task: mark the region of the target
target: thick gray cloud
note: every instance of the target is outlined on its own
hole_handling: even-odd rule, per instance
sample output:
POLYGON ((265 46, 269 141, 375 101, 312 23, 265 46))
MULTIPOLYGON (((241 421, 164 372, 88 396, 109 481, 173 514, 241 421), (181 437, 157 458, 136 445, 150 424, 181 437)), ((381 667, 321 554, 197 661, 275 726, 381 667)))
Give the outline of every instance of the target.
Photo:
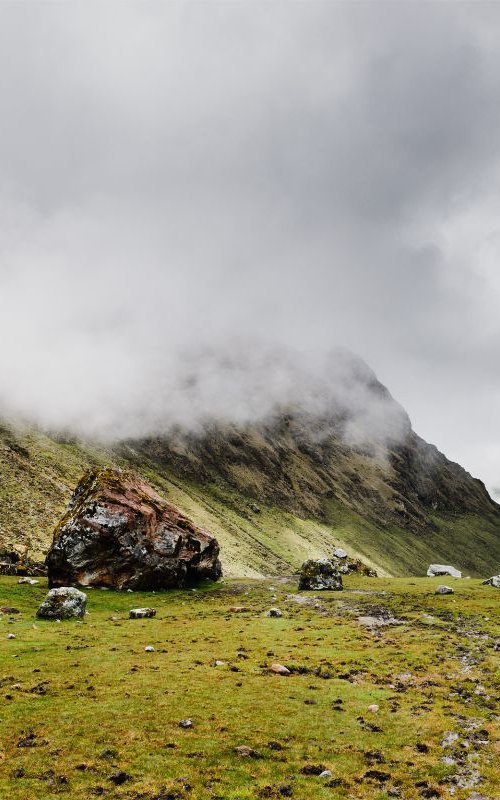
MULTIPOLYGON (((340 345, 363 356, 408 411, 418 432, 493 486, 500 484, 500 431, 497 419, 500 396, 500 269, 500 10, 496 4, 276 2, 75 2, 0 4, 0 402, 6 414, 15 411, 52 426, 71 426, 86 432, 142 431, 148 421, 186 413, 182 382, 187 359, 202 346, 222 351, 237 340, 258 353, 283 346, 320 354, 340 345)), ((218 412, 225 409, 221 394, 237 404, 251 396, 250 410, 266 406, 270 372, 261 372, 234 397, 215 371, 201 397, 218 412)))

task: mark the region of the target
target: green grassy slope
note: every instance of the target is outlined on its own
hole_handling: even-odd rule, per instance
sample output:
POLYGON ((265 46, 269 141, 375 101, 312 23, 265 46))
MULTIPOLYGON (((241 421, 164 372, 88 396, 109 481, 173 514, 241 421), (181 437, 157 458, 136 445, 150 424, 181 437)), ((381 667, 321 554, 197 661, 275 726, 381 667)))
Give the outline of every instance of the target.
POLYGON ((52 531, 81 475, 89 466, 97 464, 132 465, 166 497, 199 524, 211 531, 219 539, 225 574, 251 577, 291 573, 305 558, 326 555, 333 545, 344 545, 351 555, 360 557, 384 575, 423 574, 430 562, 452 563, 472 575, 490 575, 500 570, 500 541, 498 516, 494 514, 447 516, 433 515, 437 530, 417 532, 392 524, 380 526, 345 505, 339 498, 329 498, 320 517, 294 514, 275 505, 260 503, 261 513, 252 512, 253 497, 222 482, 198 483, 180 475, 155 455, 134 452, 122 447, 119 455, 114 451, 50 437, 38 431, 5 425, 0 427, 0 547, 27 546, 34 556, 42 556, 50 543, 52 531))
POLYGON ((500 789, 498 703, 500 698, 498 638, 500 634, 498 591, 474 581, 454 580, 455 595, 435 596, 438 579, 374 579, 349 576, 343 592, 323 592, 310 604, 300 604, 286 596, 297 592, 297 581, 230 581, 193 590, 135 594, 87 589, 89 615, 82 621, 47 622, 35 619, 35 612, 47 589, 44 579, 38 586, 18 586, 15 578, 0 577, 0 606, 14 606, 21 613, 0 615, 0 692, 2 725, 0 732, 0 797, 12 800, 51 800, 57 797, 85 800, 98 796, 136 800, 250 800, 287 797, 305 800, 386 800, 389 796, 415 800, 426 798, 496 798, 500 789), (399 622, 371 631, 357 622, 360 615, 392 616, 399 622), (145 620, 128 620, 128 611, 135 606, 154 606, 158 616, 145 620), (269 671, 273 661, 286 665, 293 673, 285 678, 269 671), (245 744, 259 756, 241 757, 234 750, 245 744), (282 608, 283 618, 267 618, 270 605, 282 608), (182 729, 178 722, 191 717, 192 729, 182 729), (245 613, 229 613, 234 604, 247 607, 245 613), (322 779, 312 767, 332 772, 322 779), (452 733, 451 745, 442 743, 452 733))

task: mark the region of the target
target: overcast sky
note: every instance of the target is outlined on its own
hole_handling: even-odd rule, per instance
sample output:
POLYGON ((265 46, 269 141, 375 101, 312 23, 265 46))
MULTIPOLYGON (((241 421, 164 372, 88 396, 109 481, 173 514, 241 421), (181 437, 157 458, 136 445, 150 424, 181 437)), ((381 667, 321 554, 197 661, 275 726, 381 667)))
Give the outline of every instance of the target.
POLYGON ((176 388, 169 380, 186 353, 200 345, 220 347, 241 339, 256 350, 276 344, 313 352, 344 345, 363 357, 409 413, 416 431, 493 487, 500 483, 500 3, 281 2, 250 0, 182 2, 21 2, 4 0, 0 7, 0 401, 6 413, 16 409, 50 425, 83 422, 91 428, 142 415, 176 388))

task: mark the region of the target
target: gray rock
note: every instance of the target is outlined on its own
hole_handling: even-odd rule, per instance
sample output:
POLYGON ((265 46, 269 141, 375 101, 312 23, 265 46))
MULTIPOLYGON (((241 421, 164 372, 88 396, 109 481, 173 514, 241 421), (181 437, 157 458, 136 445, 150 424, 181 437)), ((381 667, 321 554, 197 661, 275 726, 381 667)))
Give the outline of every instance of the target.
POLYGON ((31 577, 23 577, 18 580, 18 584, 21 585, 25 584, 32 585, 36 585, 40 582, 38 580, 30 578, 31 577))
POLYGON ((332 774, 331 770, 325 769, 327 770, 323 770, 320 774, 319 777, 324 779, 328 778, 332 776, 332 774))
POLYGON ((284 615, 283 614, 280 609, 276 608, 272 608, 267 612, 266 616, 269 617, 281 617, 284 615))
POLYGON ((144 608, 139 608, 131 609, 129 613, 129 619, 136 619, 151 618, 157 615, 156 609, 146 607, 144 608))
POLYGON ((496 588, 500 588, 500 575, 496 575, 484 581, 483 580, 483 585, 488 585, 492 586, 496 588))
POLYGON ((427 576, 431 577, 438 576, 447 575, 458 578, 462 578, 462 573, 458 570, 452 566, 446 565, 431 564, 427 571, 427 576))
POLYGON ((186 729, 189 728, 193 727, 193 723, 191 719, 187 717, 187 719, 182 720, 179 722, 179 726, 186 729))
POLYGON ((144 648, 145 652, 155 652, 155 648, 151 645, 149 645, 144 648))
POLYGON ((452 594, 454 593, 454 589, 448 586, 444 585, 440 585, 435 589, 435 594, 444 595, 448 594, 452 594))
POLYGON ((333 557, 337 558, 338 559, 343 559, 347 558, 348 554, 347 553, 343 548, 338 547, 334 549, 333 553, 333 557))
POLYGON ((84 593, 73 587, 58 587, 50 590, 37 611, 37 617, 52 620, 56 620, 74 618, 84 618, 86 611, 86 607, 87 597, 84 593))
POLYGON ((12 639, 16 639, 16 638, 15 634, 9 633, 6 638, 12 640, 12 639))
POLYGON ((331 560, 325 559, 319 559, 317 560, 309 560, 303 563, 301 570, 299 581, 299 590, 333 590, 337 591, 343 589, 342 577, 337 567, 331 560))

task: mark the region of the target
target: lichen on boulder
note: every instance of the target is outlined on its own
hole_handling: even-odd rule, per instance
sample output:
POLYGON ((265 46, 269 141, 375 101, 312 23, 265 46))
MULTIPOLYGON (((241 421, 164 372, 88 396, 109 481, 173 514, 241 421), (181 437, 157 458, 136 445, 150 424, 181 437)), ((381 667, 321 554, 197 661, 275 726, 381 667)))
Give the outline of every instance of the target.
POLYGON ((342 576, 337 566, 332 560, 324 559, 313 560, 311 559, 303 563, 301 570, 299 581, 299 590, 332 590, 337 591, 343 589, 342 576))
POLYGON ((85 617, 87 596, 82 592, 75 588, 66 586, 64 587, 54 588, 49 591, 37 612, 37 617, 44 619, 49 619, 53 620, 60 619, 81 618, 85 617))
POLYGON ((107 468, 101 468, 87 472, 77 486, 66 512, 56 528, 52 545, 47 556, 49 586, 84 585, 121 589, 152 590, 179 587, 195 583, 203 578, 218 579, 222 574, 217 540, 185 516, 174 506, 163 499, 139 476, 129 471, 107 468))

